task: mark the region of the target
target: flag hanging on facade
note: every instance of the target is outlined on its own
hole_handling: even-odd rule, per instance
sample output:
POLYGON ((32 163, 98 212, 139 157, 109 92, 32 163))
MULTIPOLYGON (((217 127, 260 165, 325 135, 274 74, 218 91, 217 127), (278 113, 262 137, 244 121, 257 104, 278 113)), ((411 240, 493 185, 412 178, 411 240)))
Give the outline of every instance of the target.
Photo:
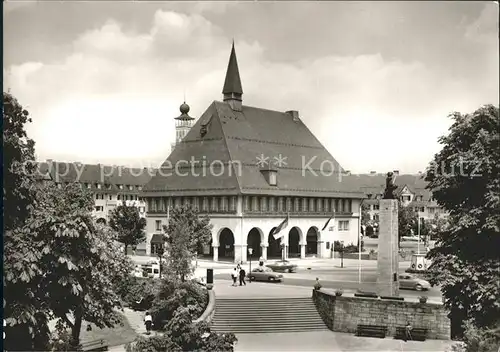
POLYGON ((272 233, 275 239, 276 239, 280 238, 284 236, 284 234, 278 235, 281 231, 282 230, 288 226, 289 215, 287 213, 287 217, 280 223, 278 227, 274 229, 272 233))
POLYGON ((324 231, 327 227, 331 220, 335 218, 335 212, 334 212, 331 217, 327 220, 324 226, 321 231, 324 231))

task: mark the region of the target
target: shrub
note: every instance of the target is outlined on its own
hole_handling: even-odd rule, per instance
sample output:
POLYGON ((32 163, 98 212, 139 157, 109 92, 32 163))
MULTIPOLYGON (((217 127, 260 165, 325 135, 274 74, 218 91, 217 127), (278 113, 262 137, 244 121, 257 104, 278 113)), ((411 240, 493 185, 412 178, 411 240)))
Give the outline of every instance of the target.
POLYGON ((154 300, 151 309, 151 313, 153 317, 153 323, 156 329, 163 329, 164 322, 170 322, 177 310, 182 307, 190 307, 191 319, 197 319, 203 312, 208 304, 208 293, 206 289, 194 281, 181 282, 174 279, 164 279, 158 294, 154 300))
POLYGON ((166 326, 166 331, 164 335, 159 335, 149 338, 141 337, 137 339, 135 344, 130 344, 126 346, 126 352, 158 352, 171 351, 175 352, 186 351, 215 351, 230 352, 234 350, 234 344, 237 340, 233 333, 224 334, 212 333, 207 323, 203 322, 198 324, 192 323, 191 318, 192 313, 189 307, 180 307, 175 313, 173 318, 166 326))
POLYGON ((453 352, 497 352, 500 345, 500 322, 495 325, 497 326, 492 328, 493 329, 478 328, 470 321, 466 321, 464 324, 464 337, 462 342, 453 346, 453 352))
POLYGON ((160 286, 160 281, 148 278, 140 278, 130 275, 124 278, 117 286, 117 293, 121 299, 125 304, 129 306, 135 302, 146 296, 151 295, 157 296, 160 286))

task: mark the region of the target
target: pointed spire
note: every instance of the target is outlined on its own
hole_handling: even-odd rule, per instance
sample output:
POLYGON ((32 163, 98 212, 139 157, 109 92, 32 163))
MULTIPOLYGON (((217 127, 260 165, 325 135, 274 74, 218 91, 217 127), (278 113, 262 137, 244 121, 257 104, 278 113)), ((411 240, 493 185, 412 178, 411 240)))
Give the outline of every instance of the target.
POLYGON ((235 50, 234 44, 234 40, 233 38, 232 48, 230 56, 226 74, 225 81, 222 93, 225 95, 234 93, 239 95, 243 94, 239 72, 235 50))

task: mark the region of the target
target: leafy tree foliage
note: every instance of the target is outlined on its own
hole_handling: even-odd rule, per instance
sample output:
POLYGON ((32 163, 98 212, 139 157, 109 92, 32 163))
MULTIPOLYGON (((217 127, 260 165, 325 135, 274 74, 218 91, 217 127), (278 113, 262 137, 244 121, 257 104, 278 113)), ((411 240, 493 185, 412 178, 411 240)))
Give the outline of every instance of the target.
POLYGON ((170 275, 183 281, 192 274, 194 269, 192 264, 197 252, 202 251, 203 245, 208 244, 211 238, 211 227, 209 217, 199 218, 198 214, 190 205, 185 206, 173 209, 170 213, 169 225, 165 227, 166 234, 166 275, 170 275))
POLYGON ((167 236, 167 242, 171 241, 178 228, 181 226, 185 227, 186 233, 186 238, 188 241, 188 250, 192 253, 201 252, 204 246, 210 242, 212 225, 211 226, 209 216, 200 217, 197 211, 189 205, 174 208, 170 210, 169 224, 165 229, 167 236))
POLYGON ((464 334, 463 341, 452 346, 453 352, 497 352, 500 345, 500 323, 497 323, 494 328, 478 329, 474 324, 467 320, 464 324, 464 334))
POLYGON ((25 127, 31 120, 28 113, 11 94, 3 92, 3 157, 4 173, 3 177, 4 185, 3 192, 4 212, 3 216, 4 226, 4 270, 3 274, 4 296, 3 304, 4 312, 4 318, 10 322, 6 329, 7 338, 4 342, 4 348, 23 350, 44 347, 36 344, 47 339, 44 322, 46 318, 42 312, 45 307, 36 297, 37 283, 33 278, 36 273, 35 269, 22 267, 27 260, 25 253, 30 253, 32 260, 37 255, 30 252, 31 244, 30 240, 23 234, 22 229, 36 202, 36 165, 31 162, 35 159, 34 152, 34 141, 28 138, 25 127), (32 337, 38 334, 36 341, 32 337), (33 281, 28 284, 29 279, 33 281))
POLYGON ((401 237, 412 236, 414 232, 415 224, 417 217, 417 215, 411 207, 403 206, 399 201, 398 210, 398 228, 399 242, 401 239, 401 237))
POLYGON ((237 340, 233 333, 221 334, 211 332, 207 323, 203 322, 197 323, 193 323, 191 317, 192 315, 190 307, 181 307, 176 312, 174 316, 167 325, 167 330, 164 335, 159 335, 149 338, 139 337, 134 344, 128 344, 126 348, 127 352, 154 352, 173 351, 177 352, 186 351, 216 351, 229 352, 234 350, 234 345, 237 340))
POLYGON ((35 200, 36 195, 34 186, 36 165, 33 161, 35 160, 34 141, 28 137, 25 128, 26 124, 32 122, 28 112, 19 103, 11 94, 3 92, 3 157, 4 173, 3 177, 4 227, 5 234, 14 229, 18 228, 23 225, 35 200))
POLYGON ((134 205, 127 205, 125 202, 118 206, 111 212, 109 222, 110 226, 118 233, 117 240, 124 244, 125 255, 127 253, 127 249, 129 245, 134 247, 145 240, 146 236, 145 231, 146 223, 146 219, 141 217, 138 208, 134 205))
POLYGON ((208 297, 206 289, 205 289, 197 283, 193 281, 180 282, 179 280, 164 279, 161 287, 153 302, 151 310, 154 324, 159 329, 163 328, 162 322, 171 320, 177 310, 183 307, 191 307, 191 319, 196 319, 201 316, 208 303, 208 297))
MULTIPOLYGON (((114 312, 114 308, 120 305, 115 289, 122 277, 129 274, 133 267, 129 260, 118 248, 114 241, 115 235, 106 227, 96 226, 91 214, 94 203, 93 195, 76 184, 72 184, 60 189, 50 184, 39 193, 38 205, 26 221, 26 226, 17 234, 18 244, 25 244, 13 247, 9 255, 19 261, 10 264, 5 274, 7 279, 20 287, 21 291, 26 287, 30 287, 31 299, 36 302, 33 312, 42 311, 49 319, 56 318, 71 329, 72 346, 76 347, 79 343, 81 325, 83 320, 93 323, 98 327, 111 327, 120 321, 114 312)), ((30 318, 24 311, 17 311, 8 318, 9 325, 16 325, 30 318)), ((10 296, 18 294, 14 289, 9 291, 10 296)))
POLYGON ((441 151, 435 155, 427 171, 428 188, 432 191, 437 203, 449 213, 449 226, 437 240, 436 246, 428 255, 433 261, 430 269, 433 282, 441 284, 446 306, 451 309, 453 315, 463 320, 470 320, 476 327, 490 327, 496 323, 500 314, 500 282, 498 274, 500 270, 500 258, 498 248, 500 248, 500 179, 499 118, 499 108, 491 105, 487 105, 470 114, 455 113, 451 115, 454 121, 447 136, 440 137, 439 141, 443 146, 441 151))

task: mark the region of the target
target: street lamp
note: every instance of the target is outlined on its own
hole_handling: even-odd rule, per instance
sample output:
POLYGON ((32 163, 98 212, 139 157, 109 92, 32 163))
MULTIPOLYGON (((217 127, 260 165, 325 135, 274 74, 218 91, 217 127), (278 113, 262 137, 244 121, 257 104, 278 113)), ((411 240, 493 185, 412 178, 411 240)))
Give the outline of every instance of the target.
POLYGON ((159 258, 159 277, 161 280, 161 275, 162 259, 164 252, 164 243, 160 244, 157 249, 157 254, 159 258))
MULTIPOLYGON (((248 251, 250 256, 249 267, 249 273, 251 273, 251 269, 252 271, 251 266, 252 260, 253 248, 249 248, 248 251)), ((251 280, 248 281, 251 282, 251 280)))

